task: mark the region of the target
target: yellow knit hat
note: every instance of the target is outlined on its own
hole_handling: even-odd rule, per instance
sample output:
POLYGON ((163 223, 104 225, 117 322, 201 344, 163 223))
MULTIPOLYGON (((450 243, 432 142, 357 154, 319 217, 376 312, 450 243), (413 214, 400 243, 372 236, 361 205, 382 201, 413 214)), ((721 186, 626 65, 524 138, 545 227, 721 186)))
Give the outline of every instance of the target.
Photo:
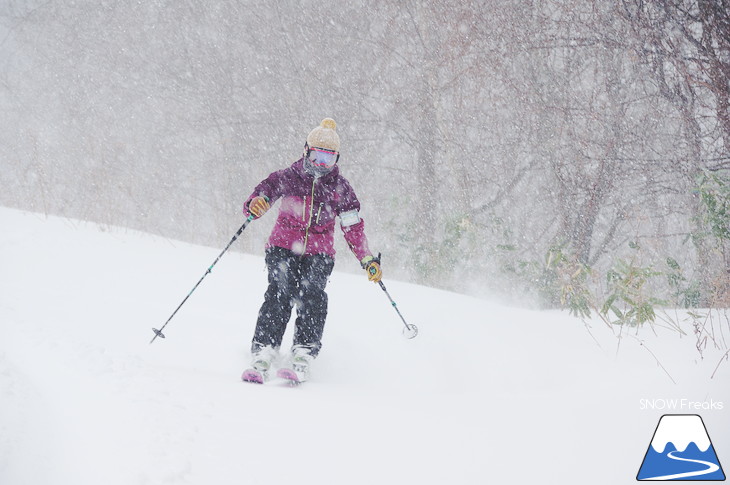
POLYGON ((315 147, 327 149, 339 152, 340 146, 340 141, 339 136, 336 131, 336 124, 334 120, 330 118, 326 118, 321 121, 320 125, 310 132, 306 140, 309 147, 315 147))

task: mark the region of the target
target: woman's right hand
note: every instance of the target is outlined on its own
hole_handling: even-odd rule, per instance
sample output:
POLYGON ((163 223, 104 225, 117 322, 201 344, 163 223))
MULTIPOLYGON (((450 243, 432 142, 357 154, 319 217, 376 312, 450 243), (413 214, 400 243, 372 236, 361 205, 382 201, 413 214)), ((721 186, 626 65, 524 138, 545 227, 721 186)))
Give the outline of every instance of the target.
POLYGON ((270 208, 270 205, 267 198, 262 196, 256 196, 250 200, 247 210, 250 215, 257 219, 264 215, 270 208))

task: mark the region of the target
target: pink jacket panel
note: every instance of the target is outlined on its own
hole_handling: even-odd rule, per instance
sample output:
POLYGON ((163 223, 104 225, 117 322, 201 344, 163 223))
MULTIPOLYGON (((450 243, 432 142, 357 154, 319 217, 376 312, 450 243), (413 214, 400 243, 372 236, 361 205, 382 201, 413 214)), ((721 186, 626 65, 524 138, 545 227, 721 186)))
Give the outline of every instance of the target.
MULTIPOLYGON (((360 210, 360 204, 354 191, 348 181, 340 175, 337 166, 328 174, 316 179, 303 169, 303 160, 300 159, 289 167, 271 174, 256 187, 244 205, 244 212, 253 197, 261 195, 268 197, 271 204, 281 198, 281 205, 277 219, 266 247, 276 246, 291 250, 296 253, 305 255, 324 254, 335 257, 334 238, 336 218, 342 214, 360 210)), ((345 239, 358 261, 371 254, 364 231, 364 222, 361 218, 357 223, 342 228, 345 239)))

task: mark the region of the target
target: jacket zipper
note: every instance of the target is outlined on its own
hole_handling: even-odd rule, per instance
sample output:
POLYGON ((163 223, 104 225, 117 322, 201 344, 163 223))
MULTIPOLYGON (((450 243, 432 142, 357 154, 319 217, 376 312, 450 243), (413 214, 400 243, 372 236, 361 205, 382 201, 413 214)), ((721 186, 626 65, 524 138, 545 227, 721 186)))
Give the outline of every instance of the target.
POLYGON ((320 202, 319 206, 315 223, 318 224, 319 224, 321 212, 324 204, 324 202, 320 202))
MULTIPOLYGON (((309 219, 306 226, 304 242, 304 246, 302 254, 305 254, 307 246, 309 230, 310 229, 313 216, 314 200, 314 195, 315 189, 316 179, 315 177, 312 184, 311 197, 311 202, 309 214, 309 219)), ((306 210, 306 196, 304 205, 306 210)))

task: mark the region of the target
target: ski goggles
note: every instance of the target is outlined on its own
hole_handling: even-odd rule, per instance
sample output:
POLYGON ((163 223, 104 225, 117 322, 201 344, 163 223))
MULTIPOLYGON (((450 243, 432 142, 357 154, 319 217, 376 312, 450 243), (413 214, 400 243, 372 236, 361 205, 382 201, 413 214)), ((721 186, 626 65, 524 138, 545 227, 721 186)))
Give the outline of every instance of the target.
POLYGON ((310 147, 308 150, 307 156, 312 164, 317 167, 326 168, 333 168, 339 157, 339 152, 317 147, 310 147))

